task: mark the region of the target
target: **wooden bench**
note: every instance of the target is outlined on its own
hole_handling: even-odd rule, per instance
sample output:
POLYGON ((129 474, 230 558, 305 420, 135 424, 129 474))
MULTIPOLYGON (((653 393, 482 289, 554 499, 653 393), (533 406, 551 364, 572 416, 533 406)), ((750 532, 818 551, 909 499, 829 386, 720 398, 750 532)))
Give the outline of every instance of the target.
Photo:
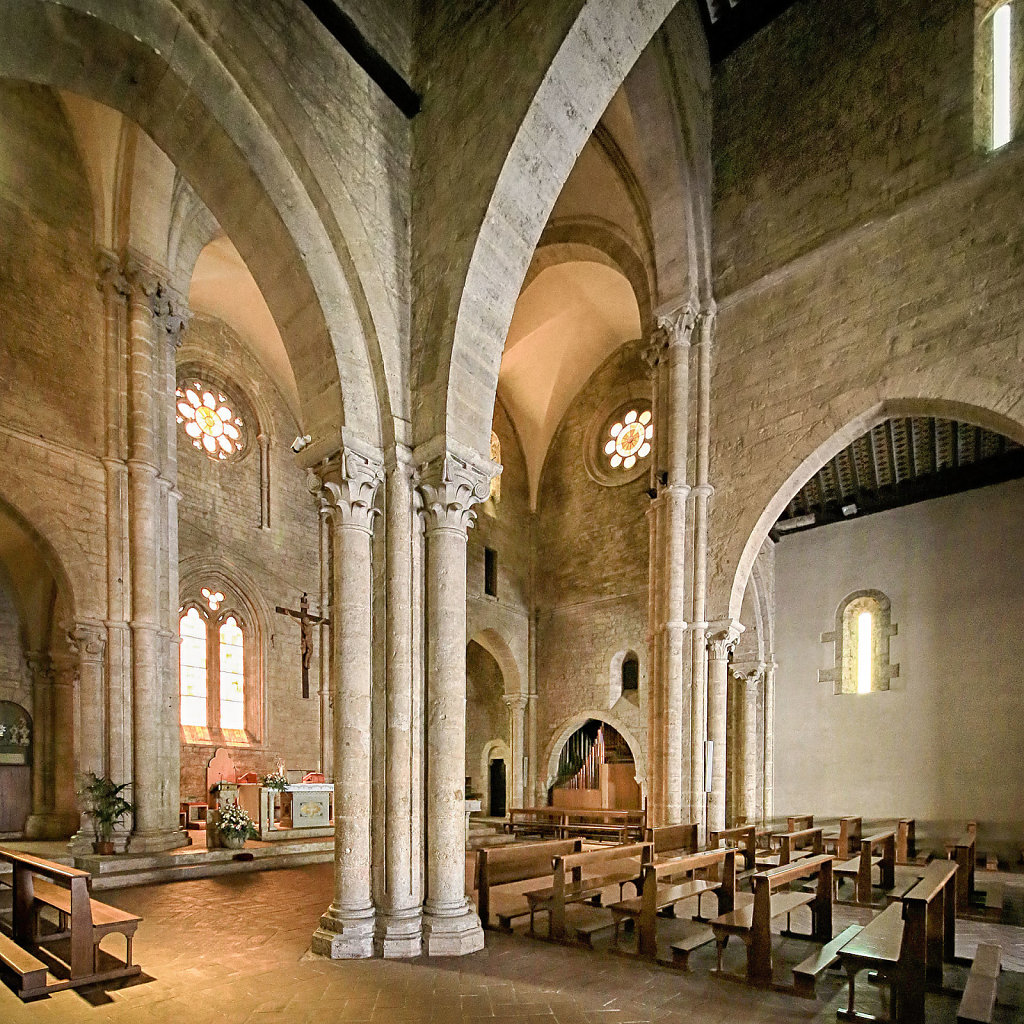
MULTIPOLYGON (((529 891, 524 894, 530 908, 530 931, 534 932, 535 914, 547 910, 549 917, 549 938, 558 941, 566 940, 566 905, 590 901, 599 906, 604 889, 618 884, 621 898, 623 887, 631 882, 639 893, 641 867, 652 859, 652 846, 647 843, 621 845, 583 852, 579 851, 555 856, 551 862, 552 886, 529 891)), ((589 942, 590 931, 584 933, 589 942)))
POLYGON ((841 880, 848 878, 855 880, 855 902, 859 904, 872 904, 872 869, 877 866, 880 874, 879 887, 888 894, 894 894, 895 882, 895 855, 896 833, 890 830, 862 838, 860 842, 860 854, 856 857, 835 865, 833 872, 836 882, 837 890, 841 880), (876 856, 875 851, 880 851, 880 855, 876 856))
POLYGON ((646 825, 646 812, 642 810, 590 809, 570 809, 562 808, 563 819, 560 833, 562 838, 577 836, 596 839, 610 839, 616 842, 642 841, 646 825))
POLYGON ((977 948, 968 979, 958 1010, 957 1018, 958 1024, 963 1022, 991 1022, 996 1001, 1001 955, 1001 946, 993 944, 981 943, 977 948))
POLYGON ((687 823, 676 825, 646 828, 644 832, 644 841, 652 844, 654 853, 654 861, 678 856, 685 853, 692 853, 698 851, 698 823, 687 823))
POLYGON ((900 904, 894 902, 878 915, 839 950, 838 954, 848 978, 848 1001, 846 1009, 837 1010, 837 1018, 844 1020, 876 1022, 879 1018, 872 1015, 859 1012, 855 1009, 855 977, 861 969, 872 969, 880 982, 892 986, 898 978, 903 947, 904 920, 900 904))
POLYGON ((509 810, 508 819, 504 826, 504 831, 513 835, 528 834, 560 838, 563 819, 563 812, 556 809, 544 807, 545 808, 513 808, 509 810))
POLYGON ((816 999, 816 982, 819 975, 839 961, 838 951, 861 931, 861 926, 855 924, 849 926, 837 936, 799 964, 793 968, 794 984, 794 994, 805 998, 816 999))
POLYGON ((744 871, 754 870, 757 854, 757 831, 754 825, 747 825, 726 829, 709 831, 708 847, 713 849, 722 846, 734 848, 743 853, 744 860, 744 871))
POLYGON ((774 854, 759 853, 756 858, 756 866, 761 869, 767 869, 784 866, 802 857, 823 855, 822 828, 809 827, 804 829, 779 834, 775 837, 779 843, 779 852, 774 854))
POLYGON ((722 954, 731 935, 738 935, 745 942, 747 957, 746 981, 751 984, 766 987, 772 985, 773 973, 771 934, 771 920, 784 914, 788 917, 785 934, 792 934, 789 924, 789 915, 800 906, 810 905, 812 921, 811 938, 824 944, 832 940, 832 856, 819 854, 753 875, 754 901, 714 918, 710 923, 715 937, 718 957, 717 973, 722 974, 722 954), (817 876, 816 892, 776 891, 800 879, 817 876))
POLYGON ((16 980, 15 992, 24 1002, 47 994, 47 965, 6 934, 0 933, 0 963, 16 980))
POLYGON ((957 913, 962 915, 967 913, 975 899, 976 840, 977 836, 977 824, 971 822, 962 836, 946 844, 949 858, 957 864, 956 907, 957 913))
MULTIPOLYGON (((700 898, 706 892, 717 892, 719 914, 734 910, 736 903, 736 850, 725 848, 696 853, 643 867, 640 895, 636 898, 621 901, 609 907, 615 921, 615 942, 617 946, 621 923, 631 920, 637 924, 638 954, 654 958, 657 953, 657 918, 660 912, 673 909, 677 903, 697 896, 699 920, 700 916, 700 898), (713 870, 720 876, 716 878, 696 877, 713 870)), ((713 934, 706 926, 702 930, 704 937, 696 943, 684 942, 673 945, 673 961, 685 968, 689 951, 713 940, 713 934)))
MULTIPOLYGON (((12 918, 12 939, 21 947, 34 954, 50 943, 66 939, 70 949, 67 964, 69 978, 46 983, 46 992, 140 974, 140 967, 132 963, 132 941, 142 918, 90 898, 91 877, 88 873, 34 856, 0 848, 0 858, 12 864, 13 909, 12 918), (114 932, 124 934, 126 941, 126 957, 124 963, 107 970, 99 970, 98 953, 101 939, 114 932), (57 930, 42 932, 39 911, 49 906, 58 912, 57 930)), ((26 962, 33 974, 32 994, 42 994, 38 988, 38 970, 26 962)), ((45 954, 56 963, 61 962, 46 949, 45 954)))
POLYGON ((919 863, 916 847, 916 823, 914 818, 902 818, 897 821, 896 838, 896 865, 910 865, 919 863))
MULTIPOLYGON (((595 899, 599 905, 602 891, 616 884, 621 896, 624 886, 629 882, 640 892, 640 873, 644 865, 649 863, 653 855, 650 843, 631 843, 626 845, 559 856, 552 861, 552 885, 550 890, 541 890, 526 894, 527 899, 535 899, 537 903, 530 903, 532 910, 547 909, 549 922, 548 937, 559 943, 566 940, 565 906, 595 899), (596 873, 584 878, 584 871, 596 869, 596 873)), ((611 925, 610 920, 591 927, 573 929, 579 939, 589 944, 595 933, 611 925)))
POLYGON ((839 819, 839 832, 823 834, 823 842, 824 852, 834 854, 840 862, 850 858, 862 837, 862 817, 847 816, 839 819))
MULTIPOLYGON (((493 888, 513 883, 551 877, 552 858, 559 855, 579 852, 582 848, 582 840, 576 839, 519 843, 480 849, 477 855, 476 883, 478 912, 484 928, 491 928, 492 903, 499 894, 492 893, 493 888)), ((511 899, 499 900, 503 904, 496 908, 494 914, 501 929, 511 931, 512 919, 530 914, 529 904, 521 894, 517 893, 511 899)))

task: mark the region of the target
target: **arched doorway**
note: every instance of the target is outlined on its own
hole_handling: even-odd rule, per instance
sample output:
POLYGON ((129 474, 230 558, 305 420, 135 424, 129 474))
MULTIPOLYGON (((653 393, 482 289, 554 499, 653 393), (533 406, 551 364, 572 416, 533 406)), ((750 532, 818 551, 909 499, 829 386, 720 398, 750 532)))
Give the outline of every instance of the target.
POLYGON ((549 787, 549 802, 554 806, 567 807, 623 809, 640 809, 642 801, 641 789, 637 779, 637 767, 628 741, 609 723, 596 719, 587 719, 561 745, 553 781, 549 787))
POLYGON ((508 709, 504 703, 505 681, 501 668, 493 656, 478 642, 472 640, 467 644, 466 759, 467 797, 480 799, 484 815, 503 817, 511 801, 512 765, 508 709))

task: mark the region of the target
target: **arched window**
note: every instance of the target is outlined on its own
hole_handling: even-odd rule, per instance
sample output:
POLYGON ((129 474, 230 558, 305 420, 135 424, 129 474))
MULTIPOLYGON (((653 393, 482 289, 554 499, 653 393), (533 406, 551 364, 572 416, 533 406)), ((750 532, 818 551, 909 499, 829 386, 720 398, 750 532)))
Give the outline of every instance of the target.
POLYGON ((639 661, 637 655, 630 651, 623 660, 621 673, 622 687, 622 692, 633 691, 637 691, 639 687, 639 661))
POLYGON ((185 741, 207 743, 213 738, 208 733, 218 730, 225 735, 216 738, 218 742, 244 744, 252 741, 249 733, 258 731, 252 723, 258 716, 246 710, 257 687, 251 678, 252 668, 259 660, 255 655, 255 638, 251 627, 226 588, 207 585, 198 589, 200 597, 187 603, 181 610, 179 624, 180 723, 186 730, 185 741), (189 733, 189 729, 202 731, 189 733))
POLYGON ((1021 122, 1021 97, 1024 90, 1024 61, 1020 58, 1024 50, 1024 32, 1020 4, 1013 0, 979 0, 976 4, 975 57, 975 104, 976 140, 979 147, 992 151, 999 150, 1018 135, 1021 122))
MULTIPOLYGON (((501 444, 497 434, 492 430, 490 442, 490 455, 493 462, 501 464, 501 444)), ((501 498, 501 473, 491 478, 489 497, 496 503, 500 502, 501 498)))
POLYGON ((848 595, 836 610, 836 630, 821 634, 821 641, 833 644, 835 661, 833 668, 819 670, 819 681, 832 681, 835 694, 865 694, 889 689, 891 679, 899 675, 899 667, 890 663, 889 639, 897 633, 897 626, 891 622, 891 604, 884 593, 874 590, 864 590, 848 595))

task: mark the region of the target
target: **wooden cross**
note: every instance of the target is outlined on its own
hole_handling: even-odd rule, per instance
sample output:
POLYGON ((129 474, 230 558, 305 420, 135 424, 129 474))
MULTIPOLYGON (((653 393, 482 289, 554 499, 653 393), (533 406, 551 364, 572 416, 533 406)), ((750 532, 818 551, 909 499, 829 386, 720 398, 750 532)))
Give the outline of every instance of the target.
POLYGON ((288 609, 280 606, 276 606, 276 612, 299 620, 302 678, 302 698, 309 699, 309 669, 312 657, 313 649, 312 625, 322 623, 330 626, 330 620, 321 616, 310 614, 308 595, 303 591, 299 610, 288 609))

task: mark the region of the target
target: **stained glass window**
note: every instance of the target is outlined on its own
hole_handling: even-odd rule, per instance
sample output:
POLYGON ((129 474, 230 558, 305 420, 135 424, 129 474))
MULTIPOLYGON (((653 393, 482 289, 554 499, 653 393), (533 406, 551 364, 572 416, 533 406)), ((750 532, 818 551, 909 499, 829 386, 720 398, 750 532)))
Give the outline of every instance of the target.
POLYGON ((181 714, 181 724, 191 726, 206 726, 207 720, 207 624, 194 606, 180 618, 179 627, 180 640, 179 663, 181 714))
POLYGON ((193 446, 215 460, 222 461, 243 451, 245 446, 244 421, 234 408, 230 399, 219 389, 193 378, 182 384, 176 389, 176 418, 193 446))
POLYGON ((622 418, 615 421, 610 427, 607 441, 604 446, 604 452, 612 469, 630 470, 640 461, 650 454, 654 430, 651 411, 634 408, 629 410, 622 418))
POLYGON ((220 701, 220 725, 222 729, 232 729, 241 730, 245 728, 244 701, 244 640, 242 631, 233 615, 228 617, 222 624, 219 631, 220 701))

